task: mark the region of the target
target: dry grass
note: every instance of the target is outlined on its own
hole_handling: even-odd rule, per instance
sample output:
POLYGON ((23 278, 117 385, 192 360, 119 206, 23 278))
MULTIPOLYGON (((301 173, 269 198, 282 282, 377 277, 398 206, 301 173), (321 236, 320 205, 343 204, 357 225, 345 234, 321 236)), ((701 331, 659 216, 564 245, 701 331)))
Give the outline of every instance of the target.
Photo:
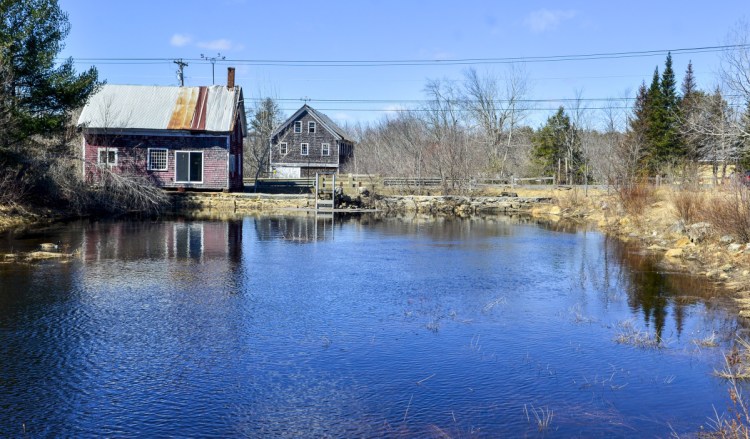
POLYGON ((615 339, 616 343, 630 345, 642 348, 658 349, 664 347, 665 347, 665 342, 662 338, 655 334, 653 334, 635 327, 631 319, 618 323, 619 331, 615 339))
POLYGON ((707 348, 712 347, 718 347, 718 334, 715 332, 710 332, 712 333, 704 337, 692 340, 692 343, 699 347, 707 348))
POLYGON ((530 410, 524 403, 524 413, 527 419, 527 422, 531 423, 532 420, 530 414, 533 415, 534 420, 533 421, 537 426, 537 429, 541 432, 548 430, 554 416, 554 411, 546 407, 535 407, 532 405, 530 405, 530 410))
POLYGON ((750 439, 750 411, 747 398, 742 394, 742 390, 738 385, 738 380, 749 378, 747 365, 738 370, 736 362, 747 361, 749 344, 745 341, 737 339, 741 346, 742 353, 735 347, 729 354, 725 355, 725 370, 717 374, 728 379, 730 383, 728 391, 731 403, 732 404, 727 412, 721 415, 715 411, 714 417, 709 419, 708 426, 712 431, 705 436, 711 438, 730 439, 750 439))
POLYGON ((654 202, 655 198, 656 188, 646 182, 636 182, 622 185, 617 188, 617 195, 622 205, 626 212, 632 215, 642 215, 647 207, 654 202))
POLYGON ((723 370, 713 372, 718 376, 726 379, 735 380, 750 380, 750 343, 747 341, 737 337, 736 342, 737 343, 729 352, 725 354, 725 366, 723 370))
POLYGON ((705 211, 705 201, 704 196, 700 191, 686 190, 679 190, 672 193, 670 199, 675 215, 686 224, 691 224, 699 221, 703 212, 705 211))
POLYGON ((750 242, 750 188, 740 184, 730 185, 726 191, 717 193, 706 201, 705 208, 701 210, 701 219, 712 224, 720 234, 724 234, 731 235, 743 242, 750 242))

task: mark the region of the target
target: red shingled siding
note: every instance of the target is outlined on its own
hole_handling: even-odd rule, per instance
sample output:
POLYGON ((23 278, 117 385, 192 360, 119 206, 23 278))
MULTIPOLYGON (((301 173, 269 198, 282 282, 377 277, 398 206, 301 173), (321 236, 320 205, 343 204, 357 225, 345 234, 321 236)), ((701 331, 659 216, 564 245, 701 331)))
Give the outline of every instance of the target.
MULTIPOLYGON (((93 183, 96 181, 99 170, 97 154, 99 149, 105 147, 117 149, 117 165, 111 169, 120 174, 134 174, 146 176, 162 187, 174 188, 178 187, 219 190, 228 189, 228 154, 227 145, 229 136, 178 136, 102 135, 84 134, 85 146, 84 154, 86 178, 93 183), (194 151, 203 152, 203 183, 175 183, 175 151, 194 151), (167 171, 152 171, 147 169, 148 148, 167 148, 167 171)), ((233 179, 232 189, 237 188, 235 175, 233 179)), ((240 183, 242 178, 240 173, 239 178, 240 183)))

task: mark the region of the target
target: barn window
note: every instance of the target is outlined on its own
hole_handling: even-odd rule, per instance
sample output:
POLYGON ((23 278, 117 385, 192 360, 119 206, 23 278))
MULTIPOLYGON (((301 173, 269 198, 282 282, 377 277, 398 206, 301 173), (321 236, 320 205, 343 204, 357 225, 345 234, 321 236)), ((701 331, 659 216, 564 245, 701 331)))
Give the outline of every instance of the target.
POLYGON ((328 143, 324 143, 322 144, 321 155, 324 156, 329 156, 330 154, 330 144, 328 143))
POLYGON ((302 131, 302 122, 300 121, 296 121, 294 124, 294 133, 301 133, 302 131))
POLYGON ((288 146, 286 142, 283 142, 279 144, 279 150, 280 154, 285 155, 288 153, 288 146))
POLYGON ((102 165, 111 166, 117 166, 117 148, 98 148, 98 164, 102 165))
POLYGON ((176 167, 175 182, 201 183, 203 180, 203 152, 191 152, 179 151, 175 153, 176 167))
POLYGON ((301 146, 301 155, 305 156, 309 154, 309 147, 308 143, 302 143, 301 146))
POLYGON ((167 149, 160 149, 148 149, 148 170, 163 171, 167 170, 167 149))
POLYGON ((315 133, 316 131, 316 122, 312 121, 309 121, 308 124, 308 133, 315 133))

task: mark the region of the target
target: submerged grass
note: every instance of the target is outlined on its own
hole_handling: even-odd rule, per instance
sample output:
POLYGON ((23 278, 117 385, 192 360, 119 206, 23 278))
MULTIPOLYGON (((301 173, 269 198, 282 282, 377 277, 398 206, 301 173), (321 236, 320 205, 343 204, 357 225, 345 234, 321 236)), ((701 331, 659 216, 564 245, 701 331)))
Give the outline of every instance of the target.
POLYGON ((532 420, 530 414, 533 415, 533 421, 536 425, 538 430, 541 432, 548 430, 554 416, 554 411, 548 407, 535 407, 531 404, 528 408, 524 403, 524 413, 527 419, 527 422, 532 423, 532 420))
POLYGON ((725 364, 723 369, 713 372, 719 377, 731 380, 750 380, 750 342, 740 338, 736 338, 736 343, 729 352, 724 355, 725 364))
POLYGON ((666 341, 657 334, 652 334, 635 326, 632 320, 626 320, 618 323, 619 332, 615 338, 615 342, 634 346, 642 348, 657 349, 666 347, 666 341))

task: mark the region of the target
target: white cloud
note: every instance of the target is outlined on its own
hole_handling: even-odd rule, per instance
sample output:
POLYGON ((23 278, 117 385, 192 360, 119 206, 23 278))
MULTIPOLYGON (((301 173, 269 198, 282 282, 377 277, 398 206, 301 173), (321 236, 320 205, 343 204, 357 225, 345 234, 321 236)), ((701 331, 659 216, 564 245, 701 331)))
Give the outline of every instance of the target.
POLYGON ((174 34, 171 38, 169 43, 173 46, 180 47, 184 46, 188 44, 192 41, 192 39, 189 35, 181 34, 174 34))
POLYGON ((539 9, 530 13, 523 22, 532 32, 539 33, 556 29, 562 22, 574 18, 577 14, 577 12, 573 10, 559 10, 539 9))
POLYGON ((197 46, 204 49, 221 51, 219 50, 230 50, 234 47, 231 41, 227 39, 217 39, 215 40, 198 42, 197 46))
POLYGON ((388 116, 396 116, 400 113, 408 110, 407 109, 407 108, 399 104, 392 104, 394 105, 390 105, 383 108, 384 113, 388 116))

